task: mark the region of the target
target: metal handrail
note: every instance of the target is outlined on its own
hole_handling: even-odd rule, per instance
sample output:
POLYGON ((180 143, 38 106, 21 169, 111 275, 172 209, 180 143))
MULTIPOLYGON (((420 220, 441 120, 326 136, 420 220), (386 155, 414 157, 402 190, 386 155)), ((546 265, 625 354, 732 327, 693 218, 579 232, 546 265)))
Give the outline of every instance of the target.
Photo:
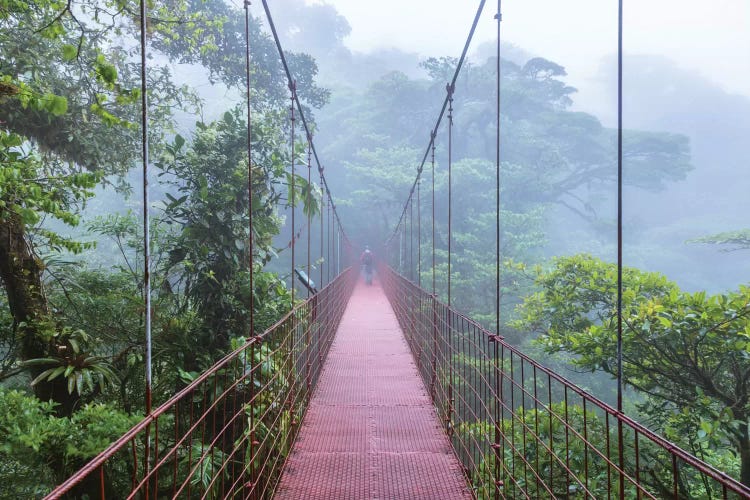
POLYGON ((379 271, 387 295, 405 332, 419 369, 466 473, 479 498, 599 497, 640 498, 750 498, 750 488, 693 455, 536 361, 478 323, 439 301, 436 297, 385 265, 379 271))
POLYGON ((357 276, 356 272, 349 268, 318 293, 301 303, 272 326, 220 360, 138 423, 45 497, 49 500, 87 495, 91 498, 154 498, 192 496, 229 498, 241 491, 244 498, 265 498, 272 494, 306 409, 357 276), (165 429, 172 431, 165 437, 165 429))

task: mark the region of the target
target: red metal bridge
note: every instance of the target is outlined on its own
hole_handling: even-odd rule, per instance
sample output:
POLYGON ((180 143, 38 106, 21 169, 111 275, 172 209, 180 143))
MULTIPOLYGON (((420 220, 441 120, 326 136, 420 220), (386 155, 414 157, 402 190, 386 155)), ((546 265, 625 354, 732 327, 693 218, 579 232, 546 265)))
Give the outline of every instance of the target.
MULTIPOLYGON (((448 301, 442 302, 435 293, 434 184, 432 206, 433 292, 422 289, 420 268, 407 279, 381 260, 372 286, 363 283, 326 181, 265 1, 264 5, 290 83, 292 150, 295 143, 295 108, 307 132, 308 170, 314 153, 327 199, 327 237, 323 237, 326 212, 321 210, 321 259, 328 265, 328 286, 295 303, 290 313, 261 334, 250 325, 251 338, 154 410, 148 401, 146 417, 46 498, 187 498, 257 499, 272 498, 336 499, 551 498, 672 498, 679 499, 750 498, 750 489, 659 436, 631 418, 523 354, 500 335, 499 322, 493 332, 451 307, 451 203, 448 199, 448 301), (340 238, 333 238, 332 217, 340 238)), ((444 114, 448 119, 448 170, 450 183, 453 92, 471 39, 471 33, 454 75, 396 231, 405 231, 405 216, 409 211, 409 232, 414 232, 413 199, 420 210, 420 177, 431 150, 434 158, 436 134, 444 114)), ((417 227, 419 254, 423 231, 417 227)), ((498 1, 498 52, 501 15, 498 1)), ((472 33, 485 3, 481 1, 472 33)), ((252 186, 252 168, 248 168, 248 186, 252 186)), ((292 236, 292 270, 296 266, 292 236)), ((498 141, 498 197, 500 150, 498 141)))
POLYGON ((749 498, 749 489, 685 452, 538 363, 386 266, 381 268, 373 286, 366 286, 351 267, 269 330, 247 342, 162 405, 51 494, 47 498, 263 498, 351 499, 360 498, 749 498))

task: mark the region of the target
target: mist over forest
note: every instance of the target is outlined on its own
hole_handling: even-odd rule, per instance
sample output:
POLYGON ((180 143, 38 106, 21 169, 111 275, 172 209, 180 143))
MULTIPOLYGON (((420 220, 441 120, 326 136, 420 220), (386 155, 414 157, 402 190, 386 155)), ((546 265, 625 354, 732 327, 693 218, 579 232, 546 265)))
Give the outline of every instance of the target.
MULTIPOLYGON (((325 255, 318 223, 330 208, 314 163, 308 180, 308 149, 299 120, 294 152, 290 152, 289 88, 260 6, 251 7, 251 83, 254 248, 249 247, 243 10, 236 2, 180 2, 191 22, 153 24, 148 77, 152 116, 150 177, 156 402, 163 402, 253 335, 275 324, 310 293, 292 276, 292 246, 297 251, 294 264, 324 288, 369 245, 377 258, 429 292, 435 274, 437 298, 446 301, 448 268, 448 150, 445 120, 435 136, 435 177, 428 154, 419 186, 421 235, 414 217, 398 225, 460 53, 406 51, 395 43, 358 52, 346 45, 354 27, 333 5, 299 0, 275 0, 271 8, 342 226, 353 248, 347 261, 341 248, 325 255), (252 316, 257 332, 246 331, 252 316)), ((134 15, 121 17, 76 0, 69 16, 55 17, 55 2, 40 0, 33 11, 20 6, 0 9, 0 284, 0 436, 0 485, 15 481, 1 499, 45 494, 140 419, 144 394, 143 229, 141 225, 140 74, 134 15), (93 434, 89 422, 104 422, 93 434)), ((750 135, 750 96, 730 93, 721 83, 659 53, 624 53, 624 273, 626 414, 750 487, 750 241, 747 139, 750 135)), ((563 62, 508 41, 501 45, 500 220, 500 332, 506 340, 610 404, 615 402, 617 91, 615 50, 595 64, 597 77, 572 81, 563 62)), ((452 156, 452 306, 492 331, 495 323, 496 45, 486 41, 474 44, 456 85, 452 156)), ((170 16, 169 2, 158 1, 159 14, 170 16)))

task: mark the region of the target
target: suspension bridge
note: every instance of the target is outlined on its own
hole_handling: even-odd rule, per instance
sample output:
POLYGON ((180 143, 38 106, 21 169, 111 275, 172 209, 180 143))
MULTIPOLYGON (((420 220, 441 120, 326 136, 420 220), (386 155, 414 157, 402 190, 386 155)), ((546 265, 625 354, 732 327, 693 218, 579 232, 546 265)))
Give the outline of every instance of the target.
MULTIPOLYGON (((498 298, 494 331, 486 328, 451 306, 451 156, 455 85, 486 2, 481 1, 443 103, 396 228, 383 246, 372 286, 360 279, 356 246, 350 242, 336 207, 266 0, 261 0, 289 82, 291 149, 295 148, 295 124, 301 121, 306 137, 308 174, 316 162, 325 199, 320 214, 320 290, 310 287, 307 300, 296 300, 292 284, 293 310, 264 332, 256 332, 251 315, 248 342, 222 359, 163 404, 153 409, 149 390, 146 417, 45 498, 320 498, 483 498, 750 498, 750 489, 646 428, 623 412, 621 369, 615 408, 522 353, 502 337, 498 298), (448 131, 448 295, 444 303, 435 292, 435 147, 441 123, 448 131), (423 245, 421 225, 432 224, 432 285, 422 286, 423 245), (432 212, 423 223, 421 185, 431 164, 432 212), (413 244, 416 203, 417 260, 403 242, 405 233, 413 244), (409 265, 390 267, 389 259, 409 259, 409 265)), ((620 1, 618 169, 618 321, 622 324, 622 7, 620 1)), ((500 288, 500 67, 501 3, 497 2, 497 295, 500 288)), ((143 79, 144 205, 145 263, 148 267, 148 122, 145 75, 143 79)), ((248 104, 248 189, 252 206, 251 116, 248 104)), ((147 383, 150 388, 150 324, 146 321, 147 383)), ((296 222, 292 210, 292 277, 295 268, 296 222)), ((147 65, 145 26, 142 26, 142 75, 147 65)), ((250 39, 246 29, 248 83, 250 71, 250 39)), ((147 17, 145 1, 141 1, 142 19, 147 17)), ((245 1, 246 24, 251 14, 245 1)), ((308 215, 307 226, 313 228, 312 215, 308 215)), ((311 252, 308 230, 308 270, 311 252)), ((146 267, 146 297, 150 286, 146 267)))

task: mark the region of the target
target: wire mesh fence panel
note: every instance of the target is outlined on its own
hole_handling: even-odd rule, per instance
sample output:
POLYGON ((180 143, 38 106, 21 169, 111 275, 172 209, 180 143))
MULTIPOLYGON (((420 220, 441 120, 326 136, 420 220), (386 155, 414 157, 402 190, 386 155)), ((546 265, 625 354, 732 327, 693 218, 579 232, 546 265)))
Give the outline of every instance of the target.
POLYGON ((634 498, 719 499, 750 498, 750 489, 652 432, 640 424, 525 355, 502 338, 444 304, 409 280, 384 265, 379 271, 386 292, 407 338, 425 384, 429 389, 435 407, 477 498, 634 498))
POLYGON ((297 306, 279 322, 221 360, 170 399, 91 461, 76 474, 49 494, 47 498, 271 498, 295 438, 357 277, 353 269, 347 269, 321 291, 297 306))

